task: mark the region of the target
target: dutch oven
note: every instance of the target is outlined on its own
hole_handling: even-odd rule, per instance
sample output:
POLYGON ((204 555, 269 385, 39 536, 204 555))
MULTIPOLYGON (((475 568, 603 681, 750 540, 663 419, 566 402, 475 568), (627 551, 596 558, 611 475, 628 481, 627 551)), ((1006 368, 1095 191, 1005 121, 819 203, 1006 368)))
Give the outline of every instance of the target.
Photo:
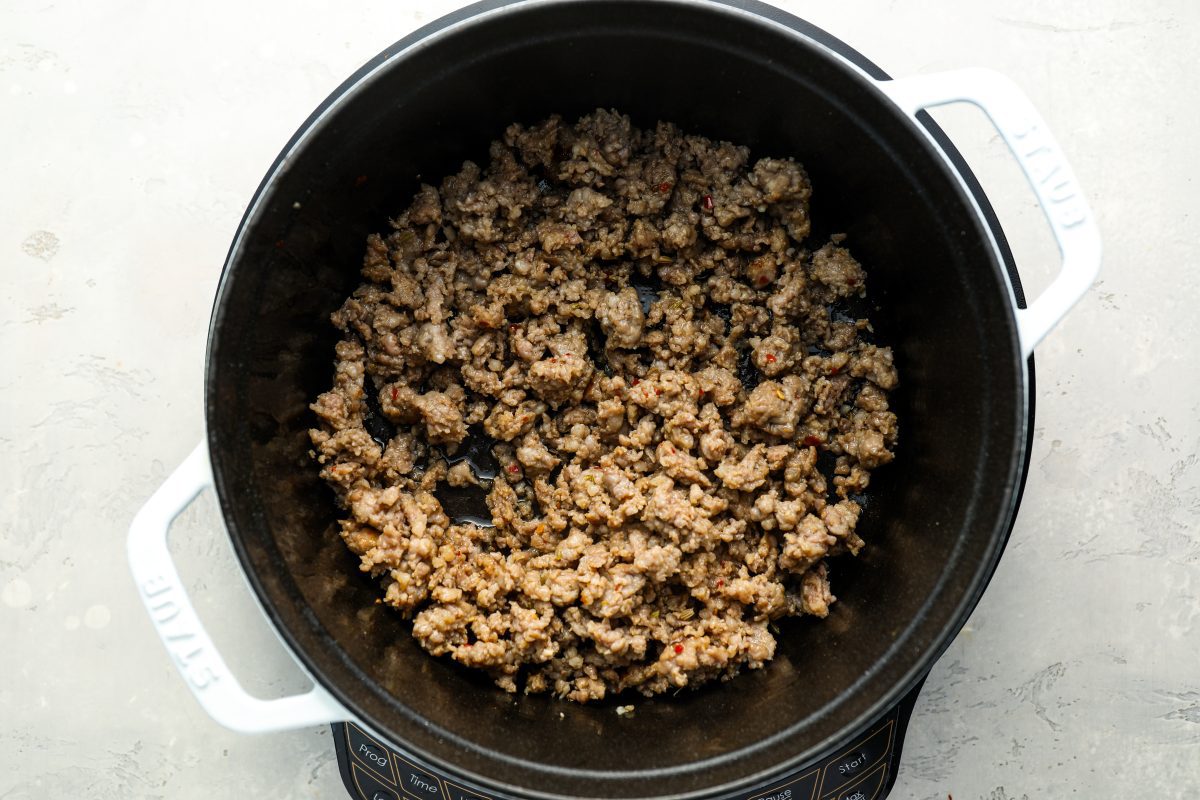
POLYGON ((749 790, 834 749, 898 702, 924 676, 970 614, 996 565, 1016 512, 1031 444, 1032 349, 1093 281, 1101 258, 1098 235, 1083 196, 1039 114, 1009 81, 989 71, 971 70, 893 80, 829 34, 769 6, 746 0, 531 0, 477 3, 424 27, 380 53, 328 97, 285 146, 253 196, 229 251, 213 307, 206 352, 206 439, 140 512, 130 531, 130 557, 138 586, 160 634, 195 695, 218 722, 257 732, 351 719, 397 748, 487 791, 518 796, 703 797, 749 790), (776 657, 766 668, 696 690, 636 701, 636 715, 624 719, 608 704, 581 706, 541 696, 507 696, 486 679, 423 652, 398 614, 374 603, 377 590, 336 535, 337 508, 308 456, 309 403, 329 382, 336 333, 327 318, 358 283, 366 236, 407 204, 422 179, 434 180, 487 153, 488 142, 513 121, 534 122, 556 112, 571 120, 598 107, 618 108, 643 127, 668 119, 685 130, 750 146, 753 156, 794 156, 806 166, 815 190, 812 242, 842 230, 869 272, 877 338, 893 346, 902 383, 891 399, 903 433, 894 464, 878 473, 859 531, 869 547, 836 563, 837 602, 828 620, 785 623, 776 657), (166 549, 166 531, 173 516, 211 481, 233 549, 270 623, 315 685, 307 694, 276 700, 253 699, 240 688, 196 618, 166 549), (958 101, 973 102, 986 112, 1029 177, 1062 250, 1063 267, 1047 290, 1025 307, 999 226, 968 168, 922 108, 958 101))

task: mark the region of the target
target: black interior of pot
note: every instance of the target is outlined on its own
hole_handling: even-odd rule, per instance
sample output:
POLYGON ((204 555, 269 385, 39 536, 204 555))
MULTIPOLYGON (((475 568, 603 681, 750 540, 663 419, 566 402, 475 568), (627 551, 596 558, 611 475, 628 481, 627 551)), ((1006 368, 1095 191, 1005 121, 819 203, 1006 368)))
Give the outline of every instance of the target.
POLYGON ((211 331, 207 391, 210 445, 221 502, 235 547, 270 615, 313 672, 368 724, 397 743, 505 786, 566 795, 645 796, 694 792, 745 780, 811 755, 890 703, 923 671, 965 618, 995 557, 1011 513, 1025 432, 1020 363, 1000 265, 956 180, 907 122, 843 64, 794 33, 725 5, 601 1, 505 9, 451 29, 379 69, 314 122, 253 203, 222 279, 211 331), (784 623, 777 657, 769 666, 726 683, 650 700, 635 698, 636 716, 620 718, 609 703, 583 707, 542 697, 510 697, 480 677, 421 651, 398 616, 373 602, 377 592, 335 535, 336 508, 307 454, 308 402, 330 385, 335 333, 327 317, 358 282, 365 237, 408 203, 421 178, 435 183, 467 158, 486 160, 487 144, 514 120, 533 122, 555 111, 572 119, 599 106, 616 107, 645 127, 663 118, 696 132, 749 145, 755 156, 793 156, 805 163, 814 184, 815 243, 840 230, 867 269, 878 339, 895 347, 903 386, 893 395, 902 438, 896 463, 878 472, 860 532, 870 545, 858 559, 842 558, 831 566, 837 602, 828 620, 784 623))

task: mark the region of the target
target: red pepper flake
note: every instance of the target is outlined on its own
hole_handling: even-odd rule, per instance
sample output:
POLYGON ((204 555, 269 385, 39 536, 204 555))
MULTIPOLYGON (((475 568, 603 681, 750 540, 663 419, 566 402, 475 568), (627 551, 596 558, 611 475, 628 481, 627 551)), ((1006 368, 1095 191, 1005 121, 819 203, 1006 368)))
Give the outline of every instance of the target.
POLYGON ((631 386, 636 386, 640 383, 640 379, 634 378, 631 383, 631 386))
POLYGON ((519 473, 520 469, 517 464, 513 463, 508 467, 509 473, 519 473))
POLYGON ((654 393, 658 396, 660 396, 663 394, 663 390, 660 388, 656 388, 654 393))
POLYGON ((275 246, 278 249, 282 249, 285 247, 285 243, 282 239, 276 241, 275 246))
POLYGON ((672 184, 668 182, 663 182, 658 185, 658 190, 662 193, 666 193, 670 191, 672 187, 672 184))
POLYGON ((829 370, 829 375, 836 376, 840 371, 841 367, 834 366, 829 370))
POLYGON ((398 388, 394 386, 391 390, 391 398, 394 403, 398 400, 398 388))
POLYGON ((368 180, 368 178, 365 174, 363 175, 359 175, 355 180, 354 184, 356 188, 363 186, 368 180))
POLYGON ((714 208, 714 204, 713 199, 711 195, 707 194, 703 196, 702 201, 703 208, 707 211, 711 212, 714 208))
POLYGON ((669 446, 666 449, 667 453, 671 455, 675 454, 675 451, 673 447, 669 446))
POLYGON ((724 580, 722 579, 718 579, 716 583, 716 587, 719 589, 723 587, 724 585, 724 580))
POLYGON ((766 286, 771 280, 765 275, 760 275, 756 280, 756 285, 760 287, 766 286))
POLYGON ((684 649, 683 645, 679 644, 675 644, 673 649, 676 654, 682 654, 684 649))
POLYGON ((852 286, 857 286, 858 282, 856 278, 850 277, 846 280, 847 285, 852 286))
POLYGON ((775 355, 771 353, 767 353, 765 357, 766 363, 771 364, 776 363, 777 359, 775 355))
POLYGON ((471 642, 467 642, 463 644, 463 647, 471 647, 472 645, 472 643, 471 642))
POLYGON ((816 446, 821 444, 820 438, 814 435, 808 435, 803 439, 803 443, 808 446, 816 446))

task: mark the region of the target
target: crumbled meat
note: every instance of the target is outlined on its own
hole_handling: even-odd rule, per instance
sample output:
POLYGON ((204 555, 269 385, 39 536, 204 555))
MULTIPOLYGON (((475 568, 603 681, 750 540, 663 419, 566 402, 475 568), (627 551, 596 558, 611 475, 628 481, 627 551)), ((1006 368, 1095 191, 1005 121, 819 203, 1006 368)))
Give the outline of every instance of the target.
POLYGON ((368 237, 360 287, 331 318, 340 332, 332 387, 311 404, 319 423, 310 433, 315 458, 343 508, 340 537, 382 587, 382 600, 413 620, 413 635, 430 652, 488 672, 506 691, 547 692, 582 703, 631 689, 649 695, 724 678, 771 660, 777 644, 771 621, 785 615, 830 614, 829 558, 865 546, 856 530, 871 470, 892 460, 899 432, 887 395, 898 383, 891 349, 860 340, 870 322, 834 318, 829 305, 865 291, 866 273, 838 236, 812 251, 806 244, 812 188, 804 168, 791 159, 751 159, 748 149, 683 133, 666 122, 642 132, 620 113, 600 110, 571 126, 556 116, 532 126, 511 125, 484 167, 470 162, 437 185, 423 185, 386 234, 368 237), (453 521, 434 493, 443 484, 485 494, 493 526, 453 521), (488 436, 498 472, 486 479, 455 453, 489 443, 468 441, 469 429, 488 436), (386 443, 367 432, 373 408, 396 428, 386 443))
POLYGON ((578 402, 593 371, 593 366, 582 354, 568 353, 558 356, 553 356, 537 361, 530 365, 526 378, 528 387, 536 394, 549 403, 552 408, 557 408, 572 398, 578 402))
POLYGON ((810 271, 815 283, 828 289, 828 294, 834 297, 844 297, 862 293, 865 283, 865 274, 858 262, 852 257, 847 249, 831 244, 827 244, 816 251, 812 257, 810 271))
POLYGON ((751 449, 739 460, 725 460, 715 470, 716 475, 726 487, 736 490, 750 492, 763 485, 768 475, 768 465, 763 452, 764 448, 760 443, 751 449))
POLYGON ((645 320, 640 298, 635 288, 627 287, 616 293, 606 292, 598 304, 597 316, 610 346, 618 348, 636 348, 641 341, 645 320))
POLYGON ((801 589, 802 609, 804 613, 824 618, 829 612, 829 606, 835 599, 831 592, 825 564, 823 563, 803 574, 801 589))

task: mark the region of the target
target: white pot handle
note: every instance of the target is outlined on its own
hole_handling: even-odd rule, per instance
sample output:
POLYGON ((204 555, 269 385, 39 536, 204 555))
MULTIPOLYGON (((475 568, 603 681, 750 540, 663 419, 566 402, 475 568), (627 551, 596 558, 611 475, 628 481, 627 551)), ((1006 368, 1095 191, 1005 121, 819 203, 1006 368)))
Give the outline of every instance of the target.
POLYGON ((162 641, 180 673, 205 711, 221 724, 236 731, 250 733, 293 729, 344 720, 350 715, 327 691, 314 681, 313 689, 303 694, 266 701, 250 695, 241 687, 210 639, 191 604, 168 549, 167 536, 172 521, 203 490, 213 485, 206 445, 201 442, 137 513, 130 527, 127 545, 130 565, 144 605, 162 641))
POLYGON ((1023 355, 1027 358, 1038 344, 1090 287, 1098 273, 1101 260, 1100 236, 1091 212, 1070 167, 1044 121, 1023 92, 1007 77, 991 70, 974 68, 876 82, 877 87, 904 111, 913 116, 924 108, 958 102, 970 102, 985 112, 1018 161, 1038 199, 1057 240, 1062 257, 1061 270, 1049 287, 1025 309, 1015 309, 1023 355))

